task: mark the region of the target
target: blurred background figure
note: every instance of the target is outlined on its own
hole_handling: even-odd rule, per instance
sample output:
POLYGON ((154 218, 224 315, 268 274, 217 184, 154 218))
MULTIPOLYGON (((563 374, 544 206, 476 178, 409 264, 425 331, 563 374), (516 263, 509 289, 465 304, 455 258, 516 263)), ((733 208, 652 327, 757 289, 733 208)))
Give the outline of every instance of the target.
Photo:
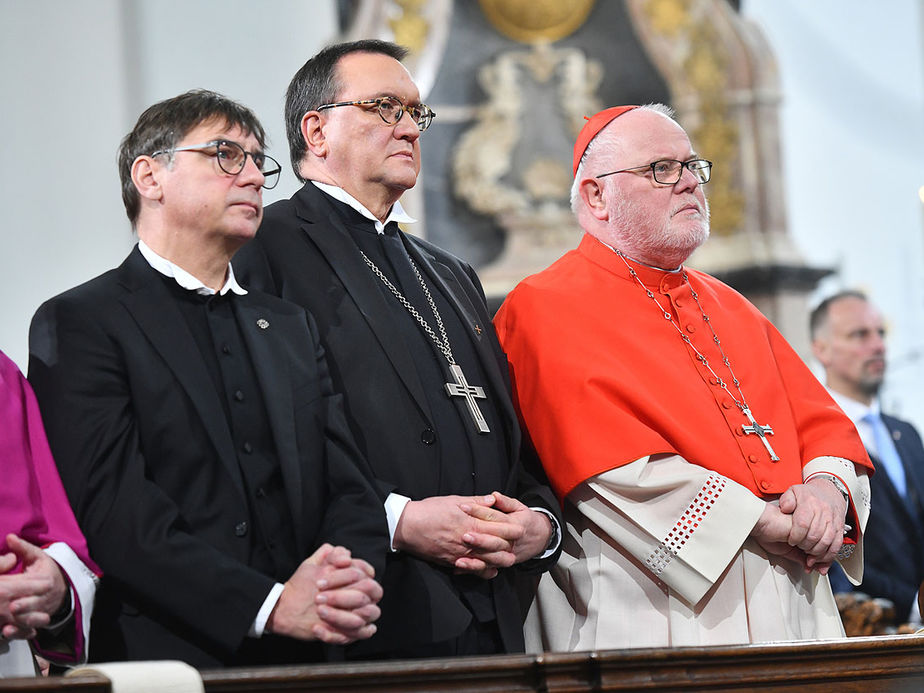
POLYGON ((924 576, 924 448, 919 434, 911 424, 881 412, 878 396, 886 370, 885 328, 881 314, 862 292, 850 290, 841 292, 826 299, 812 312, 810 320, 813 353, 824 368, 827 387, 837 403, 854 422, 877 470, 871 479, 871 513, 866 530, 864 579, 859 587, 852 588, 842 574, 831 575, 835 592, 855 589, 873 597, 886 598, 894 604, 894 626, 907 622, 921 623, 916 597, 924 576))

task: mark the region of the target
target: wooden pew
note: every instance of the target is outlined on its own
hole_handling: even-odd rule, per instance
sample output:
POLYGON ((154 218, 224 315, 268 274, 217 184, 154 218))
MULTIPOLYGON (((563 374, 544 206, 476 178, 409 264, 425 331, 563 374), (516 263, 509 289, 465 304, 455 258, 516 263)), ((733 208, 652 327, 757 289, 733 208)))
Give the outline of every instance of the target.
MULTIPOLYGON (((719 691, 731 693, 793 691, 813 693, 918 693, 924 690, 924 636, 898 635, 820 642, 720 647, 628 650, 403 661, 218 670, 202 671, 206 693, 247 693, 313 691, 349 691, 403 693, 442 691, 481 693, 617 691, 719 691)), ((79 691, 83 693, 110 693, 107 680, 86 674, 69 678, 0 680, 0 691, 79 691)))

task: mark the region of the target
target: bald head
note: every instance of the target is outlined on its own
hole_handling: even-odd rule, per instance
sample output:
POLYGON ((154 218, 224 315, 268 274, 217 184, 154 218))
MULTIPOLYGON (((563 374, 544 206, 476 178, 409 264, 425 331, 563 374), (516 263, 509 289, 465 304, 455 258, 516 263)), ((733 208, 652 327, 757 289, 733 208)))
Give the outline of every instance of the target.
POLYGON ((577 170, 573 192, 573 204, 582 228, 602 241, 645 263, 669 269, 679 266, 709 237, 709 211, 702 187, 695 175, 684 167, 677 182, 670 186, 655 180, 650 164, 664 160, 684 162, 697 158, 686 133, 669 115, 670 111, 662 106, 644 106, 626 112, 609 122, 590 143, 577 170))

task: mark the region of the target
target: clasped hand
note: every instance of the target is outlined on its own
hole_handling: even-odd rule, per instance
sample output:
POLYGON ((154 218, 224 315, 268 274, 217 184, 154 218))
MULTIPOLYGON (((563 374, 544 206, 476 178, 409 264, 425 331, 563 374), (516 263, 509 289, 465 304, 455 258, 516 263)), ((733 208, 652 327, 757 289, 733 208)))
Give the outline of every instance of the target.
POLYGON ((383 594, 381 586, 374 580, 374 568, 362 559, 354 559, 347 548, 324 544, 302 563, 285 584, 281 595, 267 622, 267 627, 270 632, 304 640, 320 640, 327 643, 341 645, 370 637, 377 631, 373 622, 381 615, 377 605, 383 594))
POLYGON ((516 499, 495 492, 485 496, 440 496, 407 503, 395 532, 395 548, 411 553, 427 560, 454 567, 457 572, 467 573, 490 579, 497 575, 500 568, 506 568, 536 556, 547 546, 552 530, 548 516, 532 510, 516 499))
POLYGON ((768 553, 786 557, 801 563, 807 571, 816 570, 823 575, 827 573, 843 543, 844 522, 847 506, 843 496, 828 478, 819 478, 789 488, 780 498, 778 507, 768 503, 751 534, 768 553))
POLYGON ((6 536, 6 544, 10 552, 0 555, 0 634, 7 639, 30 639, 35 637, 37 629, 48 626, 52 616, 62 605, 68 588, 68 584, 58 564, 40 548, 20 538, 13 533, 6 536), (22 571, 18 573, 9 573, 18 562, 22 562, 22 571))

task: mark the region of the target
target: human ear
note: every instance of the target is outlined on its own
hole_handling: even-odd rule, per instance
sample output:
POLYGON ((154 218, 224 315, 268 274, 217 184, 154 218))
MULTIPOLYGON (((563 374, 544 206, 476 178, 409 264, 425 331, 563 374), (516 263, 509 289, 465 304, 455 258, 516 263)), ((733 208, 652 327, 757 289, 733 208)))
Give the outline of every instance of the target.
POLYGON ((811 346, 812 353, 822 366, 827 367, 829 361, 828 356, 828 345, 826 341, 820 338, 812 339, 811 346))
POLYGON ((143 155, 136 158, 131 167, 131 178, 133 183, 141 196, 147 199, 158 200, 162 197, 163 193, 159 178, 159 173, 162 169, 151 156, 143 155))
POLYGON ((322 157, 326 155, 328 151, 328 147, 322 126, 321 117, 318 111, 309 111, 304 114, 300 124, 300 129, 303 137, 306 143, 306 149, 315 156, 322 157))
POLYGON ((579 194, 589 212, 598 220, 607 220, 609 215, 606 204, 604 184, 594 178, 584 178, 579 185, 579 194))

